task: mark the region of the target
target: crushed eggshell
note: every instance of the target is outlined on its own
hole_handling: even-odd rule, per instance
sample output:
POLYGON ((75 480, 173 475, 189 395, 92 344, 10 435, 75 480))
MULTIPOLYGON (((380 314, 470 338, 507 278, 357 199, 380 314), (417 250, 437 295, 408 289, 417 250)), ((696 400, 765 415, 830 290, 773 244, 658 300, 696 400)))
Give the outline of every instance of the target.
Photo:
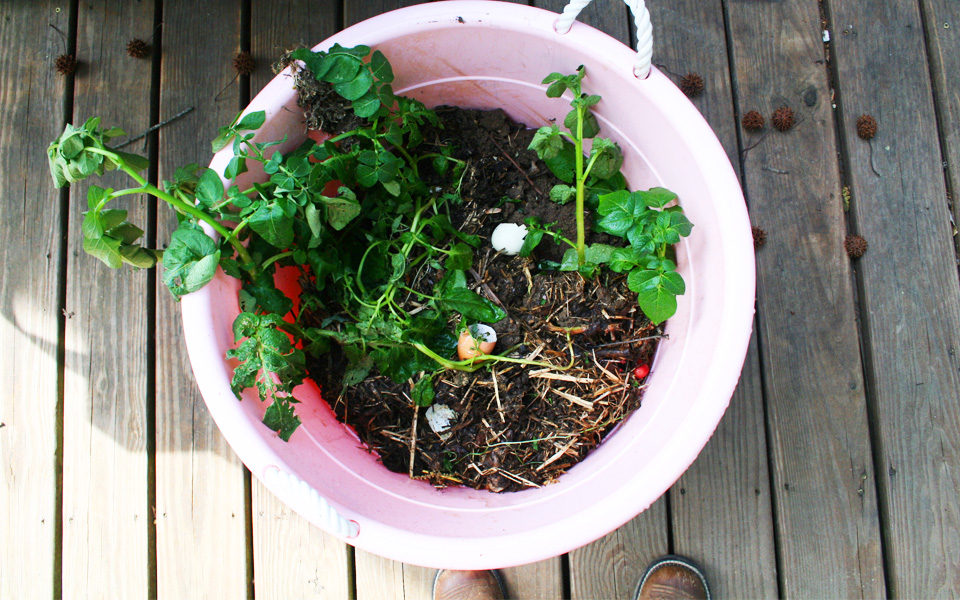
POLYGON ((433 431, 443 437, 443 433, 450 428, 451 424, 457 417, 457 413, 449 407, 443 404, 433 404, 427 410, 425 414, 428 424, 433 431))
POLYGON ((494 230, 490 238, 492 247, 497 251, 512 256, 518 254, 522 248, 527 232, 526 226, 522 224, 506 223, 500 223, 494 230))

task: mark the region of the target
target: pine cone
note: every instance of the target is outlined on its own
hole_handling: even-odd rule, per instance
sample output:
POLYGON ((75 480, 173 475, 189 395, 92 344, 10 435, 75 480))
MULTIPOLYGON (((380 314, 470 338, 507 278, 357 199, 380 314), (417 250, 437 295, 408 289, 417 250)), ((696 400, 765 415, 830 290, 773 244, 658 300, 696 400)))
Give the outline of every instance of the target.
POLYGON ((865 140, 869 140, 873 138, 877 131, 878 125, 876 120, 873 116, 864 114, 859 117, 856 124, 858 136, 865 140))
POLYGON ((764 117, 756 111, 750 111, 743 116, 742 123, 743 128, 748 131, 757 131, 763 128, 765 121, 764 117))
POLYGON ((136 59, 142 59, 149 56, 151 48, 144 40, 137 38, 130 40, 127 44, 126 49, 129 56, 136 59))
POLYGON ((680 88, 683 93, 689 97, 694 97, 700 95, 704 89, 704 79, 698 74, 692 72, 681 78, 680 84, 680 88))
POLYGON ((775 128, 781 131, 786 131, 793 127, 795 120, 793 110, 787 106, 782 106, 775 110, 772 116, 772 122, 775 128))
POLYGON ((253 71, 255 67, 255 62, 252 56, 249 52, 245 51, 238 54, 233 61, 233 65, 239 75, 244 76, 249 76, 253 71))
POLYGON ((74 74, 78 66, 78 60, 72 55, 66 54, 62 54, 56 57, 54 65, 57 72, 63 75, 69 75, 74 74))
POLYGON ((752 229, 754 248, 758 249, 765 245, 766 241, 766 232, 759 227, 753 225, 752 229))
POLYGON ((860 258, 866 252, 868 245, 865 239, 858 235, 848 235, 844 242, 844 247, 848 255, 852 258, 860 258))

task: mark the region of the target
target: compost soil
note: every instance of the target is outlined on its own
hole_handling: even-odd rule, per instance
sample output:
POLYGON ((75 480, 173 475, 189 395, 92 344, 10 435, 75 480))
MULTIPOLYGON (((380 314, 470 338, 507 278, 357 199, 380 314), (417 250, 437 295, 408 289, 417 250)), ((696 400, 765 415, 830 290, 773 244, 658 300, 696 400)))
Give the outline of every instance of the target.
MULTIPOLYGON (((345 356, 336 350, 307 362, 310 373, 339 419, 353 428, 366 447, 391 471, 405 473, 438 486, 464 485, 497 493, 547 485, 585 457, 615 426, 640 406, 645 382, 634 377, 634 368, 651 362, 661 333, 637 308, 636 295, 627 288, 625 277, 608 271, 589 280, 578 273, 539 269, 545 260, 559 261, 564 251, 546 236, 531 258, 501 255, 488 246, 490 233, 501 222, 522 223, 525 218, 536 215, 544 223, 555 223, 566 238, 576 239, 575 204, 559 205, 549 200, 549 190, 559 181, 528 147, 534 132, 510 120, 502 110, 479 111, 440 106, 437 111, 443 126, 426 132, 424 144, 455 146, 455 156, 467 162, 460 190, 463 200, 451 216, 455 228, 480 235, 484 242, 476 252, 469 287, 503 308, 509 316, 495 325, 498 335, 497 352, 514 347, 513 356, 555 364, 555 369, 503 363, 471 373, 449 370, 434 380, 435 394, 432 410, 416 406, 411 399, 412 382, 398 384, 374 371, 361 383, 343 390, 339 380, 348 365, 345 356), (450 408, 455 415, 449 428, 438 433, 429 426, 426 412, 450 408)), ((315 126, 325 120, 330 130, 346 127, 330 121, 331 113, 307 108, 308 120, 315 126)), ((436 272, 424 274, 424 287, 443 275, 436 272)))

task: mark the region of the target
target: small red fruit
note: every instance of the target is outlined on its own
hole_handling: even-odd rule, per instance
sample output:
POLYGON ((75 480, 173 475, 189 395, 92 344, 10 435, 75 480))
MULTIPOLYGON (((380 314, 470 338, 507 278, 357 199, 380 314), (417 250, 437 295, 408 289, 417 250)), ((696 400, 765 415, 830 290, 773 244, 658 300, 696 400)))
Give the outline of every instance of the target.
POLYGON ((635 378, 639 380, 643 379, 649 375, 650 369, 649 365, 645 364, 641 364, 633 370, 633 374, 635 378))

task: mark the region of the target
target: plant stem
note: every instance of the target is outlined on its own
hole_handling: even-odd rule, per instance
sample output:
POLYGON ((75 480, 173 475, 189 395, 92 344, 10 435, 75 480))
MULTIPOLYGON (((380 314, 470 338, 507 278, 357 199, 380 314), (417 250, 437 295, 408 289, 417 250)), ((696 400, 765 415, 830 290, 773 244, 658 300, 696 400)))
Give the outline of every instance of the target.
POLYGON ((124 161, 121 156, 113 152, 93 147, 89 147, 85 150, 103 155, 118 164, 121 169, 142 186, 139 191, 150 194, 168 203, 176 209, 208 224, 218 233, 233 246, 244 265, 251 264, 253 261, 243 244, 231 236, 231 231, 218 221, 197 208, 156 187, 142 177, 124 161))
POLYGON ((583 158, 583 135, 584 107, 577 105, 577 134, 575 138, 576 182, 576 217, 578 265, 582 267, 585 263, 585 218, 584 214, 585 206, 585 182, 583 158))

